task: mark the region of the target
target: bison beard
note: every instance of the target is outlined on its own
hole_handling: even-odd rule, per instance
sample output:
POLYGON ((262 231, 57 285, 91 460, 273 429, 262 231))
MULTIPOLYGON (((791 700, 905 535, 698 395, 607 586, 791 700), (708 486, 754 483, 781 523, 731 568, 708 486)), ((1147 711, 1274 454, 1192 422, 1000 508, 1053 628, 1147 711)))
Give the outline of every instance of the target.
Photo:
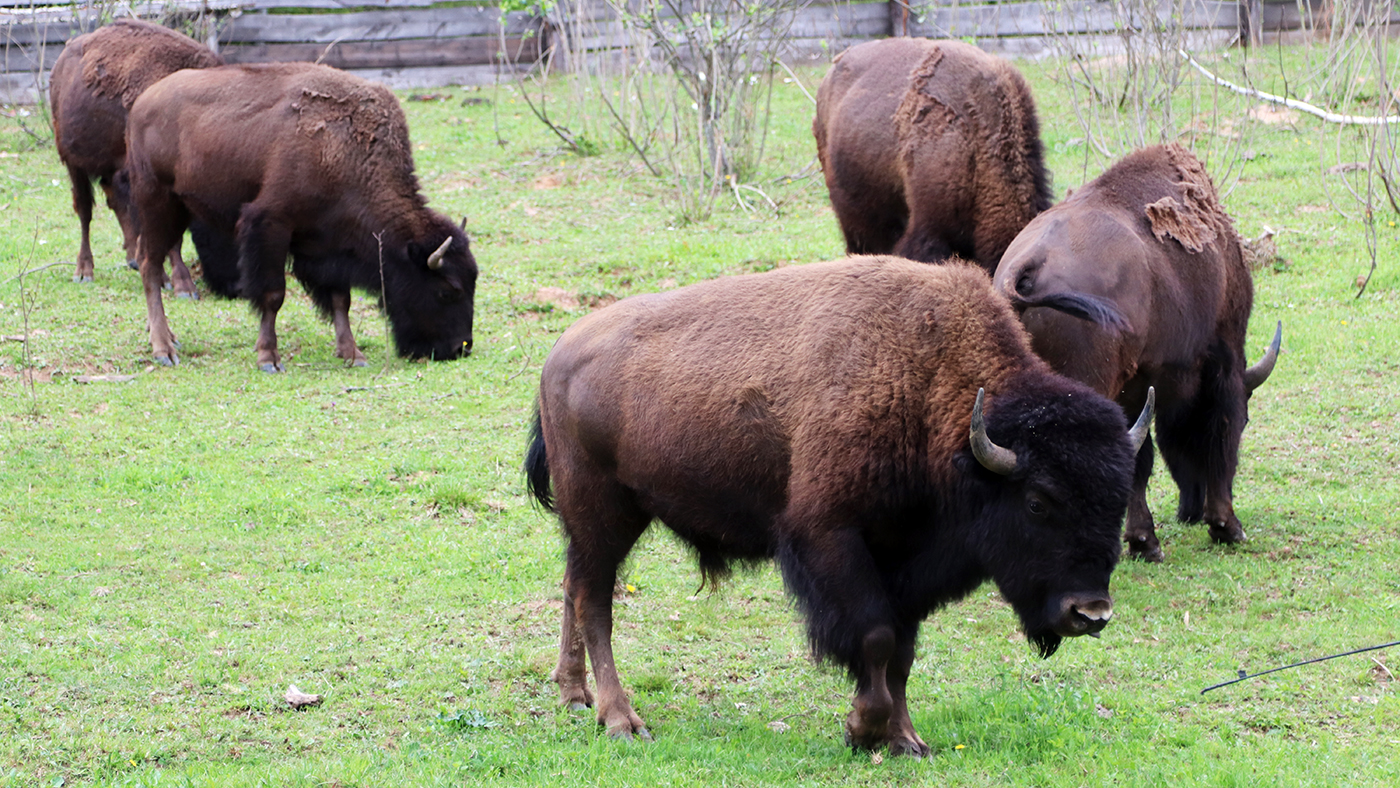
POLYGON ((1034 648, 1048 657, 1064 637, 1097 633, 1111 618, 1108 580, 1117 561, 1135 451, 1147 434, 1144 420, 1128 432, 1120 408, 1081 385, 1052 373, 1031 351, 1021 326, 980 269, 964 264, 935 267, 871 256, 702 283, 663 294, 632 297, 579 320, 559 340, 543 367, 538 409, 525 467, 530 489, 543 506, 558 513, 568 542, 559 662, 552 674, 568 707, 594 706, 584 659, 593 665, 598 720, 613 736, 649 736, 618 680, 611 644, 612 594, 618 567, 652 520, 659 520, 693 547, 708 578, 722 576, 732 563, 774 559, 805 618, 813 651, 849 669, 857 687, 845 734, 854 746, 921 756, 930 752, 911 723, 905 695, 921 620, 992 578, 1015 610, 1034 648))

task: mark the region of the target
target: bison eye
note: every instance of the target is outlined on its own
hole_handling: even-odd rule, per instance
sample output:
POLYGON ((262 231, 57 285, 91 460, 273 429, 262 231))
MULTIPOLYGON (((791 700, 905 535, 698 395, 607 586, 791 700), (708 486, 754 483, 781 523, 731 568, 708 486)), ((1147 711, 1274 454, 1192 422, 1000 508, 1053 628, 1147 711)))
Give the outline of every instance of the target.
POLYGON ((1027 500, 1027 507, 1030 513, 1038 517, 1045 517, 1048 513, 1048 509, 1044 503, 1038 498, 1032 497, 1027 500))

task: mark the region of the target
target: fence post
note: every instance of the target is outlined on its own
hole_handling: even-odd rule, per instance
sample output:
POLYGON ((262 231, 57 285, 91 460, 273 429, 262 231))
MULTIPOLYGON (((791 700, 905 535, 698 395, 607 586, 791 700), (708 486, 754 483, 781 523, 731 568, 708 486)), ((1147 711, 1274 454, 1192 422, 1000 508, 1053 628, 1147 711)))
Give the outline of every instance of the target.
POLYGON ((1262 0, 1238 0, 1239 38, 1241 46, 1252 48, 1262 46, 1263 42, 1263 23, 1262 0))

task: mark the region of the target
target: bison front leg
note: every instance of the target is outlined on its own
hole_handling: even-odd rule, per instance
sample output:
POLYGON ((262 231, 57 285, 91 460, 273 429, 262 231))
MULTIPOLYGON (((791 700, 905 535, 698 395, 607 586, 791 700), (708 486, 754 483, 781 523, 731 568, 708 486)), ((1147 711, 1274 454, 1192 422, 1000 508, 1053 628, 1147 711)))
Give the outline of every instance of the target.
POLYGON ((171 267, 170 279, 177 297, 198 300, 198 293, 190 271, 182 259, 181 246, 178 242, 171 249, 168 257, 171 267))
POLYGON ((367 365, 367 359, 357 346, 353 336, 348 314, 351 303, 351 295, 349 291, 333 291, 329 297, 330 311, 336 339, 336 356, 346 361, 349 366, 362 367, 367 365))
POLYGON ((1128 545, 1129 557, 1156 563, 1163 561, 1164 555, 1155 531, 1155 522, 1147 501, 1147 489, 1153 467, 1154 455, 1154 444, 1150 434, 1139 450, 1136 461, 1133 483, 1126 514, 1125 541, 1128 545))
POLYGON ((188 218, 182 207, 171 199, 155 199, 142 214, 151 218, 144 225, 138 252, 141 275, 147 308, 147 322, 154 360, 161 365, 172 366, 178 364, 177 348, 178 344, 169 326, 163 305, 162 295, 164 270, 163 261, 171 247, 179 241, 188 218))
POLYGON ((900 712, 896 694, 891 691, 891 668, 902 701, 903 681, 907 679, 895 658, 903 651, 896 634, 896 623, 879 569, 857 529, 821 523, 819 518, 793 518, 793 524, 780 528, 786 535, 777 554, 785 581, 807 615, 808 636, 818 656, 828 657, 848 667, 857 682, 854 700, 845 724, 845 741, 854 748, 873 750, 890 744, 893 754, 905 753, 912 745, 906 734, 912 734, 912 725, 907 724, 907 710, 900 712))
POLYGON ((278 352, 275 324, 277 315, 285 299, 286 277, 285 267, 291 240, 291 229, 276 217, 275 212, 255 204, 244 205, 236 227, 236 236, 239 253, 239 265, 243 278, 240 289, 261 315, 259 335, 255 346, 259 370, 269 373, 279 373, 284 371, 278 352))
POLYGON ((907 683, 915 656, 915 648, 918 626, 917 621, 910 627, 897 634, 894 654, 887 670, 887 683, 894 707, 889 726, 888 748, 892 754, 925 757, 931 754, 931 750, 914 729, 908 708, 906 695, 907 683))

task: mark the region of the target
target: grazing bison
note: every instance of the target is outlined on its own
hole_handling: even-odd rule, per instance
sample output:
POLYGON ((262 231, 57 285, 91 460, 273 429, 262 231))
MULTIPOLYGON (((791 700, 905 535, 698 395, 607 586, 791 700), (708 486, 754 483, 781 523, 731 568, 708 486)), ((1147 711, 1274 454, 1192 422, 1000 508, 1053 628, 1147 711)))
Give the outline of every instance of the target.
MULTIPOLYGON (((1232 221, 1220 206, 1215 188, 1199 161, 1186 148, 1170 145, 1136 151, 1029 224, 1008 249, 994 276, 994 286, 1020 307, 1035 350, 1058 371, 1085 383, 1132 413, 1142 405, 1149 386, 1157 391, 1156 433, 1162 454, 1180 490, 1179 519, 1189 522, 1205 521, 1215 542, 1238 543, 1247 537, 1232 507, 1232 486, 1250 393, 1270 375, 1279 350, 1281 323, 1263 360, 1247 369, 1245 338, 1252 302, 1252 283, 1232 221), (1114 304, 1127 321, 1127 329, 1108 332, 1030 303, 1056 294, 1093 294, 1114 304)), ((1126 536, 1131 555, 1160 562, 1162 553, 1145 495, 1154 455, 1150 437, 1138 457, 1133 496, 1128 510, 1126 536)))
MULTIPOLYGON (((56 149, 70 176, 74 209, 81 221, 81 242, 76 264, 75 282, 93 281, 94 263, 89 236, 94 198, 91 182, 97 179, 122 229, 128 264, 136 268, 137 234, 130 213, 129 188, 124 170, 126 151, 124 136, 128 112, 138 96, 154 83, 177 70, 205 68, 222 64, 222 60, 205 46, 163 26, 134 19, 124 19, 70 40, 55 61, 50 80, 50 97, 56 149)), ((196 297, 194 282, 175 244, 170 251, 173 285, 178 296, 196 297)), ((201 257, 222 254, 223 250, 208 248, 215 241, 196 228, 194 240, 201 257)), ((211 289, 230 297, 233 283, 215 277, 208 277, 211 289)))
POLYGON ((893 254, 924 262, 938 262, 955 255, 974 260, 991 272, 1016 234, 1052 201, 1033 100, 1022 75, 1009 63, 962 42, 896 38, 858 44, 839 55, 819 88, 813 131, 832 204, 851 254, 893 254))
POLYGON ((261 370, 281 372, 274 321, 286 294, 286 260, 317 306, 335 325, 337 356, 359 366, 366 363, 352 336, 348 314, 351 287, 379 293, 400 355, 450 360, 470 352, 477 267, 464 232, 446 217, 427 208, 414 172, 408 132, 401 108, 388 89, 328 67, 298 63, 222 67, 174 74, 147 90, 132 108, 128 129, 129 167, 143 240, 141 261, 153 353, 158 363, 176 364, 174 338, 167 323, 159 289, 159 259, 179 238, 192 215, 236 243, 240 294, 262 315, 256 350, 261 370))
POLYGON ((583 318, 566 331, 545 361, 526 473, 534 497, 560 516, 568 541, 561 647, 555 678, 565 703, 576 708, 595 702, 586 682, 585 649, 597 682, 597 718, 613 736, 647 735, 619 682, 610 643, 612 596, 617 568, 653 518, 661 521, 694 548, 703 576, 712 583, 727 573, 730 563, 774 558, 805 615, 812 648, 849 669, 858 687, 845 730, 852 745, 920 756, 930 752, 911 724, 905 694, 921 619, 992 578, 1018 614, 1029 640, 1048 657, 1064 637, 1097 633, 1111 618, 1109 579, 1120 552, 1121 523, 1145 420, 1130 432, 1117 405, 1055 372, 1034 355, 1022 327, 983 271, 968 264, 929 266, 891 257, 859 257, 701 283, 666 293, 632 297, 583 318))

